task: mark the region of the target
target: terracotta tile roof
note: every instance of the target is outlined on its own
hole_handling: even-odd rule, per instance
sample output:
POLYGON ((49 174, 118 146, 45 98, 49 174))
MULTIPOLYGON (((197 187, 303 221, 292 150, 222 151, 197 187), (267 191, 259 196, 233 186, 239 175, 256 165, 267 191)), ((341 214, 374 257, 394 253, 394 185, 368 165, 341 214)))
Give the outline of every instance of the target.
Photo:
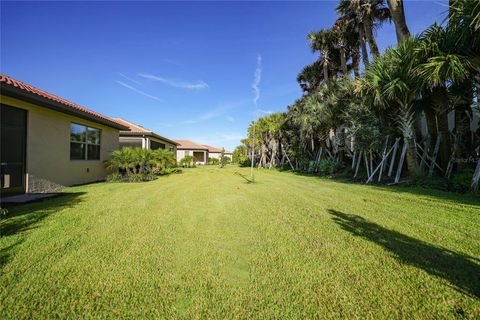
POLYGON ((180 145, 176 148, 179 149, 198 150, 208 150, 208 148, 206 146, 198 144, 189 140, 174 140, 180 145))
POLYGON ((130 129, 129 131, 121 131, 120 134, 123 135, 135 136, 136 135, 143 135, 152 136, 165 141, 170 142, 168 143, 179 145, 176 141, 169 139, 154 132, 153 131, 142 126, 121 118, 113 118, 116 122, 120 123, 130 129))
POLYGON ((230 154, 230 152, 229 152, 223 148, 219 148, 204 144, 202 145, 206 147, 207 147, 209 152, 214 153, 221 153, 223 149, 224 151, 225 154, 230 154))
MULTIPOLYGON (((6 75, 0 73, 0 82, 2 91, 2 95, 8 88, 13 89, 17 89, 24 95, 30 94, 61 104, 77 114, 76 115, 83 116, 92 121, 96 121, 108 125, 121 129, 126 129, 123 125, 108 117, 67 100, 42 90, 6 75)), ((66 111, 59 108, 51 108, 49 108, 60 112, 64 112, 66 111)), ((40 106, 44 106, 41 103, 40 106)))
POLYGON ((154 132, 144 127, 126 120, 121 118, 117 118, 119 117, 115 118, 111 118, 118 122, 124 125, 129 128, 131 132, 144 133, 150 133, 154 132))

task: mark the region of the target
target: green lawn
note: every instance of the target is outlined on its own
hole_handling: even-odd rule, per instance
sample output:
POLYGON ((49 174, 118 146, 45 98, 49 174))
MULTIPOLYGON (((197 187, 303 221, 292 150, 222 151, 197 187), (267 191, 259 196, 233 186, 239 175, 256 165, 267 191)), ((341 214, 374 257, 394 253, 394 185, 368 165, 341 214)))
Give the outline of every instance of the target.
POLYGON ((265 170, 256 173, 256 184, 248 184, 234 172, 248 173, 248 169, 206 167, 187 170, 182 174, 164 177, 152 182, 128 184, 98 184, 69 188, 63 197, 11 208, 9 218, 0 221, 0 319, 81 318, 269 318, 289 319, 296 318, 431 318, 480 318, 480 198, 412 188, 388 188, 342 183, 324 179, 265 170))

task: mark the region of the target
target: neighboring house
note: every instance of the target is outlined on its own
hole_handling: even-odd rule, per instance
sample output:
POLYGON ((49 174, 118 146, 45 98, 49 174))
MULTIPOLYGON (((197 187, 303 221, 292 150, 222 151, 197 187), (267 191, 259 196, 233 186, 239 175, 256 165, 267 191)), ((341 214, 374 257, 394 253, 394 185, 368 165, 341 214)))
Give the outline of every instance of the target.
POLYGON ((189 155, 196 157, 196 164, 207 164, 208 160, 208 148, 204 146, 188 140, 174 140, 179 144, 177 147, 177 160, 180 160, 189 155))
POLYGON ((103 162, 109 158, 112 151, 118 149, 119 143, 119 130, 129 130, 126 126, 110 118, 69 101, 2 74, 0 74, 1 124, 1 195, 30 192, 49 192, 58 190, 65 186, 87 183, 106 179, 107 172, 103 162))
POLYGON ((112 118, 117 122, 129 128, 130 131, 120 131, 120 136, 119 141, 120 147, 140 147, 144 149, 149 149, 153 150, 160 149, 165 149, 171 151, 176 155, 178 143, 141 126, 120 118, 112 118))
POLYGON ((220 159, 222 150, 224 151, 224 156, 228 157, 231 161, 232 159, 232 153, 228 151, 223 148, 218 148, 207 145, 204 144, 203 146, 208 148, 209 155, 209 159, 213 158, 220 159))

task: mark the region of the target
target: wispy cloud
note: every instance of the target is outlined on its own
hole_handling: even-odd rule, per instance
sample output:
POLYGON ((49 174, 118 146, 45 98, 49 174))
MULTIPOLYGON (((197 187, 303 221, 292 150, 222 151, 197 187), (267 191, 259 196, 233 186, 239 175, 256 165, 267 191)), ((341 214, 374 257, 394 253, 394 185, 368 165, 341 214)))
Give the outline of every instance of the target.
POLYGON ((144 96, 158 101, 162 101, 161 99, 157 97, 144 92, 134 87, 129 85, 122 81, 118 80, 116 82, 122 86, 123 86, 135 92, 144 96))
POLYGON ((162 127, 166 127, 171 128, 169 127, 174 127, 174 124, 170 123, 158 123, 158 125, 162 127))
POLYGON ((150 74, 139 73, 138 75, 146 79, 157 81, 164 83, 173 87, 194 90, 205 89, 209 87, 207 83, 201 80, 192 83, 192 82, 177 81, 150 74))
POLYGON ((262 67, 262 56, 259 54, 257 54, 257 59, 256 61, 257 63, 254 75, 254 80, 252 84, 252 86, 254 93, 254 97, 253 101, 256 106, 260 97, 260 89, 259 87, 261 79, 262 67))
POLYGON ((246 99, 245 101, 239 101, 227 103, 220 103, 218 107, 214 109, 199 115, 199 116, 183 121, 182 123, 187 124, 193 124, 205 121, 214 118, 216 118, 224 115, 226 119, 231 122, 234 122, 235 119, 231 116, 227 114, 231 111, 245 104, 246 99))
POLYGON ((119 75, 125 79, 134 83, 138 85, 143 86, 143 84, 136 80, 132 78, 127 76, 122 73, 119 72, 118 75, 119 75))

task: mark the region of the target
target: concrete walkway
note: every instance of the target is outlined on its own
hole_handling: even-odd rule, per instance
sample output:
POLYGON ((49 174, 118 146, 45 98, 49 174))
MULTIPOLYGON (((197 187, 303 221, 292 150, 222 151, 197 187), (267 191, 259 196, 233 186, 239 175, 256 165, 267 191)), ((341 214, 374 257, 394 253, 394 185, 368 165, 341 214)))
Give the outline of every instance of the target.
POLYGON ((37 201, 43 200, 49 198, 55 197, 60 195, 63 193, 24 193, 26 194, 22 194, 5 197, 1 197, 0 202, 2 205, 5 204, 19 204, 37 201))

